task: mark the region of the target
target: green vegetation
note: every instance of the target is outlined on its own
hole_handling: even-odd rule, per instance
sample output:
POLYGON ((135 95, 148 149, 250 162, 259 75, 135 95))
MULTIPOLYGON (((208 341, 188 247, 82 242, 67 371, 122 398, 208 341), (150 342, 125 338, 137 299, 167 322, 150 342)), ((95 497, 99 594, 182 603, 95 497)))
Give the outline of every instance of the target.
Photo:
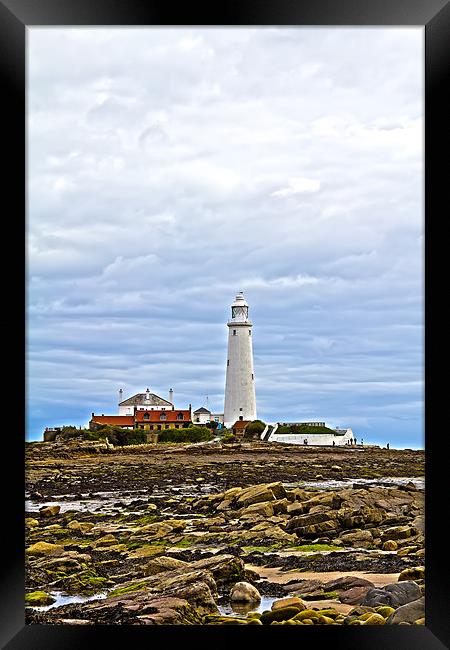
POLYGON ((300 434, 321 434, 319 433, 335 434, 336 432, 332 429, 325 426, 296 425, 281 425, 277 427, 276 433, 300 434))
POLYGON ((46 606, 54 603, 57 600, 49 594, 45 592, 41 591, 37 591, 33 592, 25 594, 25 602, 27 606, 35 607, 46 606))
POLYGON ((57 439, 67 441, 72 439, 76 439, 86 441, 105 441, 107 437, 110 443, 115 446, 120 446, 140 444, 145 444, 147 440, 146 432, 143 430, 135 429, 131 430, 112 425, 99 426, 94 432, 88 429, 78 429, 73 426, 63 427, 61 431, 57 435, 57 439))
POLYGON ((221 443, 232 443, 237 442, 237 439, 235 435, 230 432, 226 432, 222 437, 221 441, 223 442, 221 443))
POLYGON ((158 441, 167 443, 172 442, 178 443, 210 441, 215 437, 211 430, 206 427, 198 426, 191 426, 191 427, 180 429, 169 429, 158 432, 158 441))
POLYGON ((263 421, 259 420, 254 420, 248 425, 247 426, 245 432, 245 436, 252 436, 261 434, 264 430, 266 426, 266 425, 263 421))
POLYGON ((140 591, 144 590, 148 584, 145 582, 139 582, 141 583, 136 583, 122 587, 119 587, 110 592, 109 596, 116 596, 123 595, 140 591))
POLYGON ((301 551, 302 552, 311 552, 330 551, 334 551, 341 550, 341 547, 333 545, 323 544, 311 544, 309 545, 302 545, 289 547, 289 550, 301 551))

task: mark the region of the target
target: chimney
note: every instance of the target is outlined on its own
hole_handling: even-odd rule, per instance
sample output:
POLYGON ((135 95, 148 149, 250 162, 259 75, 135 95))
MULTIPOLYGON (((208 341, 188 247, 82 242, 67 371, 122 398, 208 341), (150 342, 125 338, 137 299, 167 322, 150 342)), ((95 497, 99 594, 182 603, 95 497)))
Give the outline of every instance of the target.
POLYGON ((149 388, 147 388, 146 391, 146 395, 145 399, 148 400, 150 399, 149 388))
POLYGON ((169 393, 169 403, 170 401, 173 405, 173 390, 174 389, 170 388, 169 393))
POLYGON ((119 398, 119 405, 123 400, 123 390, 121 387, 118 392, 119 398))
POLYGON ((94 418, 94 412, 92 412, 92 418, 94 418))

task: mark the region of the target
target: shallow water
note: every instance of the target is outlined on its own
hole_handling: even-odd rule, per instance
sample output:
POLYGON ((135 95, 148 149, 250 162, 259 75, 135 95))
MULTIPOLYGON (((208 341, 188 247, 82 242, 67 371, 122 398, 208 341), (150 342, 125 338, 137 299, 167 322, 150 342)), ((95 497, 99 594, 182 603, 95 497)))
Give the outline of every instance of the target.
POLYGON ((263 611, 270 610, 273 602, 280 599, 280 596, 269 596, 263 595, 259 604, 234 602, 231 601, 220 604, 218 604, 218 608, 221 614, 228 615, 238 614, 239 615, 245 615, 251 612, 258 612, 262 613, 263 611))
POLYGON ((105 591, 90 596, 68 595, 61 592, 47 592, 57 600, 54 603, 50 605, 38 607, 34 607, 28 608, 41 612, 46 611, 53 608, 64 605, 88 602, 89 601, 98 600, 106 598, 109 593, 105 591))
MULTIPOLYGON (((154 499, 176 497, 180 498, 197 497, 217 491, 217 487, 210 484, 204 484, 200 486, 190 483, 186 483, 177 486, 167 485, 163 488, 157 486, 150 493, 146 490, 138 490, 125 494, 121 491, 95 492, 91 496, 87 493, 82 493, 81 498, 74 498, 76 495, 55 495, 52 500, 42 502, 26 499, 25 508, 27 512, 38 512, 41 507, 51 505, 59 505, 62 513, 72 510, 82 512, 89 512, 116 513, 137 499, 142 498, 154 499)), ((308 489, 333 489, 346 488, 354 486, 377 486, 381 487, 400 486, 411 482, 420 490, 424 489, 425 481, 424 477, 385 477, 378 479, 333 479, 314 481, 300 481, 293 483, 284 483, 285 488, 300 487, 308 489)), ((164 514, 176 514, 176 510, 171 512, 170 507, 164 514)), ((194 514, 188 513, 187 517, 194 518, 194 514)), ((183 517, 177 513, 177 517, 183 517)))

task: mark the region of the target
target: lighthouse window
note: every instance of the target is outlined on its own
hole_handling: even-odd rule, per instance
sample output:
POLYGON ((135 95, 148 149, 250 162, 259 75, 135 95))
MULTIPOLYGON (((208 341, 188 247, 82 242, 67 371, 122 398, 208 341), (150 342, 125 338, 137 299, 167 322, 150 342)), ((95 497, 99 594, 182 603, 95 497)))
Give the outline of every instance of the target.
POLYGON ((233 331, 233 335, 236 335, 236 331, 235 328, 233 331))
POLYGON ((229 366, 229 360, 227 360, 227 366, 229 366))
POLYGON ((249 330, 249 336, 251 336, 251 330, 249 330))
POLYGON ((254 375, 252 372, 252 381, 254 379, 254 375))

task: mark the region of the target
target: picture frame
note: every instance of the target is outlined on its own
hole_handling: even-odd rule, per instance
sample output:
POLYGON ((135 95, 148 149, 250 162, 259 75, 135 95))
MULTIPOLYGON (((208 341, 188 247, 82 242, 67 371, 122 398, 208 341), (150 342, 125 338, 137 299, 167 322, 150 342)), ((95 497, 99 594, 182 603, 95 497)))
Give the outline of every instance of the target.
MULTIPOLYGON (((5 302, 7 308, 5 347, 11 358, 4 372, 13 403, 7 410, 25 421, 23 404, 27 394, 25 376, 20 354, 25 336, 25 321, 21 318, 27 266, 21 255, 25 233, 26 213, 26 177, 25 172, 26 138, 24 126, 26 115, 26 29, 33 26, 132 25, 163 26, 193 25, 200 26, 332 26, 423 26, 425 30, 425 297, 426 326, 425 351, 426 546, 429 550, 427 561, 426 626, 359 627, 324 628, 301 633, 300 644, 332 643, 334 648, 399 648, 438 650, 450 646, 450 600, 448 594, 448 563, 442 529, 445 512, 438 503, 448 495, 446 480, 447 464, 443 385, 437 380, 443 361, 444 342, 437 336, 437 322, 442 320, 445 298, 439 297, 441 309, 437 311, 438 297, 437 279, 443 277, 445 254, 438 251, 444 244, 445 203, 443 193, 448 184, 446 165, 442 160, 446 141, 448 105, 444 99, 448 84, 450 27, 450 3, 446 0, 323 0, 293 3, 286 0, 251 2, 228 2, 216 7, 183 5, 176 8, 167 3, 138 0, 98 0, 94 3, 80 0, 0 0, 0 64, 6 127, 3 152, 7 167, 7 179, 3 186, 6 249, 15 250, 13 275, 8 265, 5 302)), ((24 626, 24 522, 22 518, 24 486, 24 440, 17 422, 14 426, 5 427, 2 518, 5 525, 2 536, 4 544, 0 607, 0 639, 2 646, 11 650, 22 648, 38 649, 94 647, 99 644, 125 645, 163 642, 170 643, 180 632, 188 642, 202 643, 219 638, 218 629, 211 626, 201 630, 174 627, 152 628, 133 626, 24 626)), ((232 643, 237 636, 255 639, 255 630, 229 627, 220 629, 220 638, 232 643)), ((256 632, 256 641, 268 637, 266 629, 256 632)), ((287 635, 277 628, 268 635, 287 635)))

